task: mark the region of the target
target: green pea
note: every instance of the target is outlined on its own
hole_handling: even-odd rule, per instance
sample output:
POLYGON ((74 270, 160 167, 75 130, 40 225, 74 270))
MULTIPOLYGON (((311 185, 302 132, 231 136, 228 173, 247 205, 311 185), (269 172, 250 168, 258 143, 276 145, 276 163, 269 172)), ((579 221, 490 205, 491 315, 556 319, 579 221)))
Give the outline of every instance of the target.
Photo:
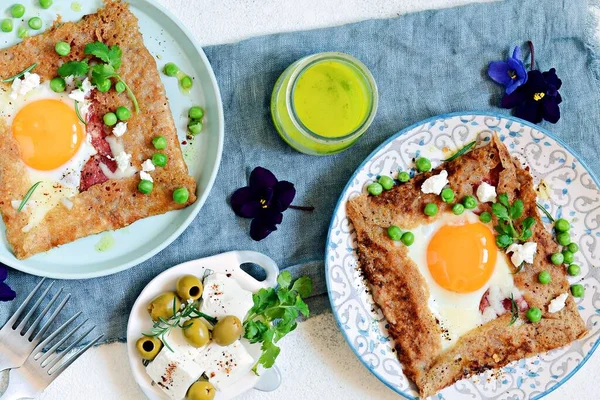
POLYGON ((25 13, 25 9, 24 5, 20 4, 16 4, 11 7, 11 13, 12 17, 17 18, 22 18, 25 13))
POLYGON ((13 23, 11 19, 4 19, 0 24, 0 28, 2 31, 3 32, 12 32, 13 30, 13 23))
POLYGON ((570 224, 569 223, 566 219, 561 218, 557 220, 556 220, 554 224, 554 226, 557 232, 568 232, 570 228, 570 224))
POLYGON ((479 217, 480 221, 484 223, 488 223, 491 222, 492 218, 491 214, 490 213, 486 211, 486 212, 481 213, 479 217))
POLYGON ((117 93, 121 93, 125 91, 126 89, 126 85, 122 82, 120 81, 115 84, 115 89, 117 93))
POLYGON ((458 203, 453 205, 452 210, 455 215, 460 215, 464 212, 465 208, 462 204, 458 203))
POLYGON ((203 118, 204 116, 204 111, 202 107, 196 106, 192 106, 194 107, 191 107, 188 114, 189 116, 189 118, 199 120, 203 118))
POLYGON ((378 180, 378 181, 382 186, 384 190, 388 190, 392 189, 394 185, 394 181, 391 177, 387 176, 381 176, 378 180))
POLYGON ((444 201, 446 203, 450 203, 454 200, 455 196, 455 195, 451 188, 444 188, 441 192, 440 196, 443 202, 444 201))
POLYGON ((160 150, 162 150, 166 148, 167 146, 167 142, 165 137, 163 136, 158 136, 154 138, 153 137, 152 143, 155 149, 160 150))
POLYGON ((112 83, 110 79, 103 79, 95 82, 96 87, 100 92, 105 93, 109 91, 112 86, 112 83))
POLYGON ((198 134, 202 131, 203 127, 203 126, 202 122, 198 121, 190 121, 188 124, 188 128, 189 132, 193 135, 197 135, 198 134))
POLYGON ((398 176, 398 180, 403 183, 408 182, 410 179, 410 175, 408 172, 402 171, 403 172, 399 172, 398 176))
POLYGON ((471 195, 469 195, 465 197, 462 202, 465 208, 468 209, 473 209, 477 207, 477 201, 475 197, 471 195))
POLYGON ((390 239, 394 241, 400 241, 403 234, 401 230, 398 226, 392 225, 387 229, 387 233, 390 239))
POLYGON ((166 166, 168 159, 167 155, 159 153, 155 153, 152 157, 152 162, 155 166, 162 167, 166 166))
POLYGON ((186 90, 191 89, 193 85, 193 83, 192 78, 188 76, 184 76, 180 81, 181 87, 186 90))
POLYGON ((574 262, 574 254, 568 250, 563 250, 562 254, 563 254, 565 264, 570 264, 574 262))
POLYGON ((374 196, 378 196, 383 192, 383 188, 380 183, 375 182, 367 186, 367 189, 368 193, 374 196))
POLYGON ((542 317, 542 313, 540 309, 536 307, 531 307, 527 312, 526 317, 527 315, 528 320, 533 323, 536 323, 540 321, 542 317))
POLYGON ((567 232, 561 232, 556 235, 557 242, 561 245, 564 246, 568 246, 571 242, 571 238, 569 233, 567 232))
POLYGON ((555 265, 559 265, 563 263, 564 261, 564 257, 562 253, 555 253, 551 255, 551 262, 555 265))
POLYGON ((116 125, 117 121, 117 117, 115 113, 111 112, 104 114, 103 119, 104 123, 108 126, 112 126, 116 125))
POLYGON ((33 18, 29 19, 28 24, 31 29, 38 30, 42 28, 43 23, 40 17, 31 17, 33 18))
POLYGON ((39 0, 40 7, 44 9, 47 9, 51 7, 53 3, 53 0, 39 0))
POLYGON ((576 243, 572 242, 567 245, 568 250, 573 254, 578 252, 579 251, 579 247, 576 243))
POLYGON ((178 66, 175 64, 171 62, 168 63, 164 65, 163 71, 165 74, 166 75, 170 77, 174 77, 178 74, 180 70, 178 66))
POLYGON ((402 243, 408 246, 412 245, 414 243, 415 237, 413 233, 411 232, 404 232, 401 238, 402 243))
POLYGON ((188 201, 189 197, 189 192, 187 188, 183 187, 176 189, 173 193, 173 200, 178 204, 184 204, 188 201))
POLYGON ((421 157, 416 160, 416 167, 419 172, 426 172, 430 170, 431 170, 431 162, 428 158, 422 157, 421 157))
POLYGON ((152 192, 153 188, 153 182, 146 180, 141 180, 138 185, 138 191, 144 194, 149 194, 152 192))
POLYGON ((573 284, 570 289, 573 296, 579 298, 584 297, 585 291, 583 285, 579 284, 573 284))
POLYGON ((551 282, 551 276, 549 272, 545 270, 543 271, 541 271, 538 275, 538 279, 541 284, 547 284, 551 282))
POLYGON ((71 51, 71 47, 69 43, 63 42, 62 41, 55 44, 55 52, 61 56, 67 56, 70 52, 71 51))
POLYGON ((21 39, 22 39, 29 36, 29 32, 26 28, 22 27, 19 27, 17 33, 18 37, 21 39))
POLYGON ((424 210, 425 215, 430 216, 434 216, 437 214, 438 210, 438 206, 434 203, 429 203, 425 205, 424 210))
POLYGON ((576 264, 572 264, 568 266, 567 271, 568 275, 572 276, 576 276, 580 274, 581 270, 580 266, 576 264))
POLYGON ((117 108, 116 113, 117 118, 121 121, 126 121, 130 119, 131 117, 131 113, 129 109, 123 106, 121 106, 117 108))
POLYGON ((61 93, 65 91, 66 89, 66 84, 65 80, 61 77, 54 77, 50 82, 50 86, 51 90, 57 93, 61 93))

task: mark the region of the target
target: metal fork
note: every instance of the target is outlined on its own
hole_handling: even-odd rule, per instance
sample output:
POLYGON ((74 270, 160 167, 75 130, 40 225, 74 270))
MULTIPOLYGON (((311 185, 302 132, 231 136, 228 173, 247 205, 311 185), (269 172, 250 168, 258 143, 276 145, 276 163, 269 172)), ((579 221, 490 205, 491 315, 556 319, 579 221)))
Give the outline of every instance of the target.
MULTIPOLYGON (((42 337, 70 299, 71 295, 67 294, 56 309, 45 322, 41 328, 35 334, 35 331, 51 308, 61 295, 63 290, 61 289, 56 293, 26 330, 26 325, 32 318, 35 312, 39 309, 42 302, 55 282, 51 282, 37 299, 37 300, 17 326, 17 321, 25 311, 26 308, 34 297, 37 296, 46 279, 44 277, 37 285, 27 297, 14 314, 6 323, 0 331, 0 372, 7 369, 20 367, 38 344, 42 337)), ((55 336, 67 327, 62 325, 53 335, 55 336)))
MULTIPOLYGON (((61 363, 62 359, 90 333, 96 327, 93 326, 75 340, 61 353, 56 353, 56 350, 78 331, 88 320, 85 320, 72 329, 46 352, 42 352, 43 348, 57 335, 51 335, 37 346, 26 360, 22 367, 10 371, 10 375, 8 389, 0 396, 2 400, 15 400, 23 398, 35 398, 40 394, 65 370, 86 351, 100 340, 104 335, 100 335, 87 344, 61 363)), ((76 314, 59 329, 67 325, 77 318, 79 314, 76 314)))

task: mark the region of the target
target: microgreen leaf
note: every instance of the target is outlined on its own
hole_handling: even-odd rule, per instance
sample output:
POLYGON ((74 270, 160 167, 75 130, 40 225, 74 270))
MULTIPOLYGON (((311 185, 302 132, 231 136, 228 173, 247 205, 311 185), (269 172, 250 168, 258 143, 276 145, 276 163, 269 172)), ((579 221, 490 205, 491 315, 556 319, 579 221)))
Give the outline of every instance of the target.
POLYGON ((506 193, 503 193, 498 195, 498 201, 503 205, 506 207, 508 207, 510 206, 508 196, 506 193))
POLYGON ((58 73, 61 77, 65 78, 69 76, 75 76, 75 77, 88 75, 87 74, 89 70, 89 66, 87 60, 82 61, 70 61, 65 63, 58 68, 58 73))
POLYGON ((524 205, 522 200, 518 199, 513 202, 513 203, 510 207, 510 216, 512 220, 520 218, 523 214, 524 210, 524 205))
POLYGON ((493 205, 492 203, 492 211, 495 216, 500 219, 505 220, 509 219, 509 216, 507 207, 502 204, 498 203, 494 203, 493 205))
POLYGON ((30 187, 30 188, 25 195, 19 206, 17 210, 17 212, 21 212, 34 192, 41 182, 42 181, 38 181, 30 187))
POLYGON ((552 224, 555 221, 551 214, 547 211, 545 207, 538 203, 536 203, 537 207, 543 212, 550 221, 552 224))
POLYGON ((292 276, 290 272, 288 271, 284 271, 279 274, 277 278, 277 283, 278 281, 280 292, 281 290, 282 289, 288 289, 290 285, 292 280, 292 276))
POLYGON ((117 45, 109 47, 105 44, 101 42, 93 42, 95 43, 90 43, 85 46, 84 53, 87 55, 93 55, 111 66, 116 70, 119 69, 122 63, 121 59, 122 53, 121 49, 117 45))
POLYGON ((312 291, 312 281, 309 277, 305 276, 298 278, 294 283, 292 287, 292 291, 294 291, 298 293, 302 298, 308 297, 312 291))
POLYGON ((510 298, 511 302, 511 310, 512 316, 510 321, 509 326, 511 326, 518 320, 519 316, 519 309, 517 304, 513 297, 512 293, 510 298))
POLYGON ((30 66, 29 67, 13 76, 2 80, 3 83, 8 83, 12 82, 17 79, 21 78, 23 76, 27 73, 32 71, 33 69, 37 67, 37 65, 39 64, 35 63, 30 66))
POLYGON ((497 236, 496 239, 497 246, 501 248, 505 248, 509 246, 513 243, 513 238, 508 235, 504 234, 497 236))
POLYGON ((522 221, 522 225, 523 229, 529 229, 536 223, 535 218, 531 217, 527 217, 522 221))
POLYGON ((450 157, 448 159, 442 160, 445 162, 453 161, 455 159, 466 153, 468 151, 476 144, 476 141, 472 141, 466 145, 450 157))
POLYGON ((309 309, 306 303, 305 303, 300 295, 297 295, 295 306, 305 318, 309 318, 309 309))

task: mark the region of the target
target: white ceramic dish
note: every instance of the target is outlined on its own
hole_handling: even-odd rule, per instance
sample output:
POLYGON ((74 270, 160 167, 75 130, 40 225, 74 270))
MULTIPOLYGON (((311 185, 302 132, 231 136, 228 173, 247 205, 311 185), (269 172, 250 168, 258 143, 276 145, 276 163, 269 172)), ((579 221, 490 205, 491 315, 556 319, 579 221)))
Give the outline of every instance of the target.
POLYGON ((597 249, 600 241, 600 209, 594 200, 600 198, 599 181, 585 164, 562 142, 545 129, 522 120, 500 114, 469 112, 437 116, 410 126, 391 137, 374 151, 359 167, 349 181, 341 196, 332 218, 328 236, 325 261, 328 292, 334 315, 348 344, 368 370, 394 391, 409 399, 415 399, 417 395, 414 385, 404 375, 386 328, 386 321, 366 287, 366 283, 357 269, 356 238, 355 231, 347 217, 345 206, 348 199, 364 191, 367 184, 373 181, 377 175, 400 169, 406 171, 413 167, 412 159, 421 155, 430 158, 435 166, 448 156, 442 149, 458 150, 474 139, 485 144, 495 131, 511 152, 528 165, 536 183, 542 179, 552 188, 550 201, 538 199, 555 218, 566 217, 572 222, 571 236, 580 248, 575 260, 581 267, 581 275, 569 279, 571 283, 579 282, 585 286, 585 298, 576 299, 580 313, 590 331, 588 335, 562 348, 512 363, 501 369, 499 374, 491 371, 456 383, 431 398, 438 399, 471 399, 476 400, 523 399, 536 400, 551 392, 570 378, 590 357, 600 342, 597 338, 600 332, 598 321, 598 294, 600 286, 600 272, 594 267, 598 261, 597 249))
MULTIPOLYGON (((127 351, 132 372, 135 379, 149 400, 168 399, 159 388, 152 385, 152 381, 146 373, 140 357, 136 349, 136 342, 143 332, 149 332, 152 327, 152 323, 147 311, 147 306, 154 297, 165 291, 173 291, 178 278, 189 273, 202 278, 206 270, 232 275, 243 289, 255 292, 262 288, 276 287, 279 270, 274 261, 261 253, 250 251, 234 251, 183 263, 166 270, 153 279, 142 291, 133 306, 129 317, 127 331, 127 351), (254 279, 239 267, 245 263, 255 263, 264 269, 266 273, 266 279, 262 282, 254 279)), ((216 400, 226 400, 239 395, 253 388, 263 391, 271 391, 277 389, 281 382, 281 376, 278 369, 274 367, 261 373, 260 377, 249 371, 243 379, 222 391, 217 392, 216 400)), ((259 344, 251 345, 243 339, 242 342, 251 355, 257 360, 261 353, 259 344)))
MULTIPOLYGON (((16 259, 7 243, 4 224, 0 220, 0 262, 30 274, 62 279, 84 279, 112 274, 134 266, 150 258, 175 240, 195 218, 205 202, 215 180, 221 158, 224 134, 223 112, 219 89, 212 69, 204 53, 189 31, 167 10, 152 0, 129 0, 132 12, 138 17, 145 44, 156 60, 159 68, 169 61, 174 62, 184 71, 194 78, 194 87, 189 95, 181 94, 176 79, 162 76, 171 109, 182 142, 185 138, 187 122, 187 110, 193 105, 202 105, 206 111, 204 131, 195 138, 192 145, 184 146, 184 156, 191 174, 196 180, 198 201, 184 210, 144 219, 117 231, 87 237, 25 260, 16 259), (113 237, 115 245, 107 251, 100 252, 95 248, 106 235, 113 237)), ((27 5, 27 17, 36 14, 42 18, 45 30, 59 13, 64 20, 79 20, 83 15, 95 12, 102 4, 102 0, 87 0, 82 3, 82 10, 77 12, 70 9, 70 1, 56 1, 50 9, 44 10, 32 4, 27 5)), ((0 35, 0 48, 17 44, 16 33, 0 35)))

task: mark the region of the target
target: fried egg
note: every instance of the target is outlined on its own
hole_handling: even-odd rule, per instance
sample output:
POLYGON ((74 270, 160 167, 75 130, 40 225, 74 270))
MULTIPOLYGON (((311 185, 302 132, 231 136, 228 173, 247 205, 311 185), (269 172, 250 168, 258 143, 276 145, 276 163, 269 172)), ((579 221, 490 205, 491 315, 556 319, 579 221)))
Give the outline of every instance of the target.
POLYGON ((441 348, 446 349, 452 346, 460 336, 482 324, 487 320, 480 310, 480 304, 484 295, 491 297, 489 302, 502 305, 504 298, 512 296, 519 298, 520 294, 514 284, 512 270, 505 254, 496 247, 495 236, 490 225, 480 222, 478 216, 469 210, 458 216, 448 212, 432 223, 421 225, 412 230, 415 237, 414 243, 408 247, 408 255, 415 262, 429 289, 428 306, 442 329, 441 348))
MULTIPOLYGON (((68 199, 78 193, 83 166, 96 151, 92 145, 84 124, 78 119, 73 98, 69 98, 69 90, 62 93, 56 93, 50 89, 48 80, 24 94, 12 97, 8 91, 0 91, 0 116, 10 128, 13 136, 16 141, 31 184, 40 183, 27 202, 26 208, 29 213, 29 222, 23 230, 28 231, 40 222, 49 211, 61 203, 68 207, 70 202, 68 199)), ((14 199, 13 206, 19 207, 22 199, 14 199)))

